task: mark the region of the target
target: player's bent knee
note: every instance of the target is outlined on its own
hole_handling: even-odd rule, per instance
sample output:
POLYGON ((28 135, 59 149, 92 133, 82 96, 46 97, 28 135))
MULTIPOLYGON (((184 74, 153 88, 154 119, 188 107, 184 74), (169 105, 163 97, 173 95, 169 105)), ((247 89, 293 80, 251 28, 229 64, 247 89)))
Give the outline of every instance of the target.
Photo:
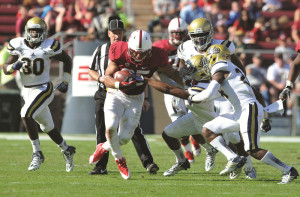
POLYGON ((40 124, 41 131, 42 130, 44 133, 48 133, 54 129, 54 126, 55 128, 53 121, 52 123, 44 124, 40 124))

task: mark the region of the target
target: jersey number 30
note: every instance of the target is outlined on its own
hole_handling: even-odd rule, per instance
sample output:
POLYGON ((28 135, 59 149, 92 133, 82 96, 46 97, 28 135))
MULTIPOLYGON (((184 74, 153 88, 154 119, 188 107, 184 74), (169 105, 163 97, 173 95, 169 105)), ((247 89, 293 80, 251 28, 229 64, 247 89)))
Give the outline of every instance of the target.
POLYGON ((44 69, 44 60, 41 58, 37 58, 33 60, 32 60, 28 58, 22 58, 22 60, 24 63, 24 64, 22 68, 24 74, 27 75, 32 74, 37 75, 41 75, 43 73, 44 69))

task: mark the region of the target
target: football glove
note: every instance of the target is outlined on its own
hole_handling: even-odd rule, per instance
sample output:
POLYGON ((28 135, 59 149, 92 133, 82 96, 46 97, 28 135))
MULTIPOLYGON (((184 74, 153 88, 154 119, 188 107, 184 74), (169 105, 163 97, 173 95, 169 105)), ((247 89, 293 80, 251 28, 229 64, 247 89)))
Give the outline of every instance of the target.
POLYGON ((271 123, 272 121, 268 118, 264 118, 262 121, 260 128, 263 132, 267 132, 271 130, 271 123))
POLYGON ((289 97, 290 99, 290 95, 292 88, 291 86, 286 86, 280 94, 279 97, 279 99, 284 100, 288 99, 289 97))
POLYGON ((54 88, 54 90, 58 89, 60 92, 65 93, 68 91, 68 83, 65 81, 64 81, 60 83, 54 88))
POLYGON ((145 82, 144 77, 143 76, 135 75, 134 77, 136 81, 136 86, 140 86, 144 84, 145 82))
POLYGON ((22 69, 22 67, 24 63, 23 61, 18 61, 14 63, 12 67, 14 70, 19 70, 21 67, 22 69))
POLYGON ((119 82, 119 86, 118 89, 123 90, 127 90, 135 88, 137 84, 136 85, 137 81, 135 80, 131 80, 133 81, 125 82, 127 81, 119 82))

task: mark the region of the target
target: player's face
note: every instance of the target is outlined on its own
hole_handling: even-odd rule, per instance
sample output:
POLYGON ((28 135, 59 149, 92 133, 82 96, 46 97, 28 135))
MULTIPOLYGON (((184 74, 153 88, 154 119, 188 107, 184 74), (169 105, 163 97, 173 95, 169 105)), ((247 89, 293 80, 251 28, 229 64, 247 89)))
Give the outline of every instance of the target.
POLYGON ((29 30, 29 34, 30 34, 32 38, 36 38, 40 37, 40 36, 43 32, 43 30, 41 29, 31 29, 29 30))
POLYGON ((108 31, 108 35, 110 39, 111 44, 112 44, 118 41, 122 41, 124 36, 124 31, 122 30, 115 30, 113 31, 108 31))

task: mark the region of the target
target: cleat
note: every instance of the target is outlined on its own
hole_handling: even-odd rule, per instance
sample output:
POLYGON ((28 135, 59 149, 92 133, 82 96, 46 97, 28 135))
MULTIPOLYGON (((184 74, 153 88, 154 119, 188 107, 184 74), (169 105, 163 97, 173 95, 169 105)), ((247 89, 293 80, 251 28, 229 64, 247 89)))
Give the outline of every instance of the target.
POLYGON ((190 138, 192 144, 192 148, 194 156, 200 156, 201 152, 201 148, 199 143, 196 141, 194 139, 191 135, 190 138))
POLYGON ((238 156, 233 159, 229 160, 227 164, 225 169, 219 173, 221 174, 219 175, 227 175, 231 172, 237 169, 238 168, 239 168, 243 167, 246 161, 246 158, 242 156, 238 156))
POLYGON ((190 163, 194 163, 194 157, 193 153, 189 151, 185 151, 185 158, 187 158, 190 163))
POLYGON ((207 171, 211 171, 214 167, 215 163, 215 159, 216 155, 218 152, 218 150, 214 148, 212 148, 211 152, 207 152, 206 156, 205 165, 205 170, 207 171))
POLYGON ((87 174, 92 175, 107 175, 108 174, 107 169, 104 169, 104 170, 100 167, 102 166, 95 166, 95 168, 87 174))
POLYGON ((149 174, 157 174, 157 172, 159 169, 158 165, 154 163, 150 164, 148 164, 147 167, 146 167, 149 174))
POLYGON ((34 171, 38 169, 39 169, 39 168, 41 164, 42 163, 43 163, 45 159, 43 153, 40 151, 36 152, 35 151, 32 155, 32 160, 28 168, 29 171, 34 171))
POLYGON ((66 171, 69 172, 73 170, 74 166, 74 164, 73 157, 76 152, 76 148, 72 146, 68 146, 67 150, 63 151, 62 152, 64 158, 66 162, 66 171))
POLYGON ((283 174, 282 179, 283 180, 279 183, 277 184, 286 184, 290 183, 299 176, 298 171, 293 167, 292 166, 290 170, 287 174, 283 174))
POLYGON ((184 170, 188 170, 186 169, 190 168, 190 164, 187 158, 184 162, 178 163, 176 162, 171 168, 164 172, 164 176, 172 176, 179 172, 179 171, 184 170))
POLYGON ((244 168, 245 175, 247 179, 256 179, 257 178, 256 171, 254 167, 251 168, 253 169, 246 169, 244 168))
POLYGON ((101 143, 97 145, 95 152, 91 155, 89 159, 89 163, 90 165, 95 164, 102 158, 104 154, 108 152, 107 150, 102 147, 104 143, 101 143))
POLYGON ((240 167, 230 173, 229 177, 230 179, 234 179, 238 178, 241 174, 243 166, 241 167, 240 167))
POLYGON ((121 176, 126 180, 130 178, 131 176, 130 172, 126 164, 126 159, 124 157, 121 159, 117 159, 115 160, 119 169, 121 176))

